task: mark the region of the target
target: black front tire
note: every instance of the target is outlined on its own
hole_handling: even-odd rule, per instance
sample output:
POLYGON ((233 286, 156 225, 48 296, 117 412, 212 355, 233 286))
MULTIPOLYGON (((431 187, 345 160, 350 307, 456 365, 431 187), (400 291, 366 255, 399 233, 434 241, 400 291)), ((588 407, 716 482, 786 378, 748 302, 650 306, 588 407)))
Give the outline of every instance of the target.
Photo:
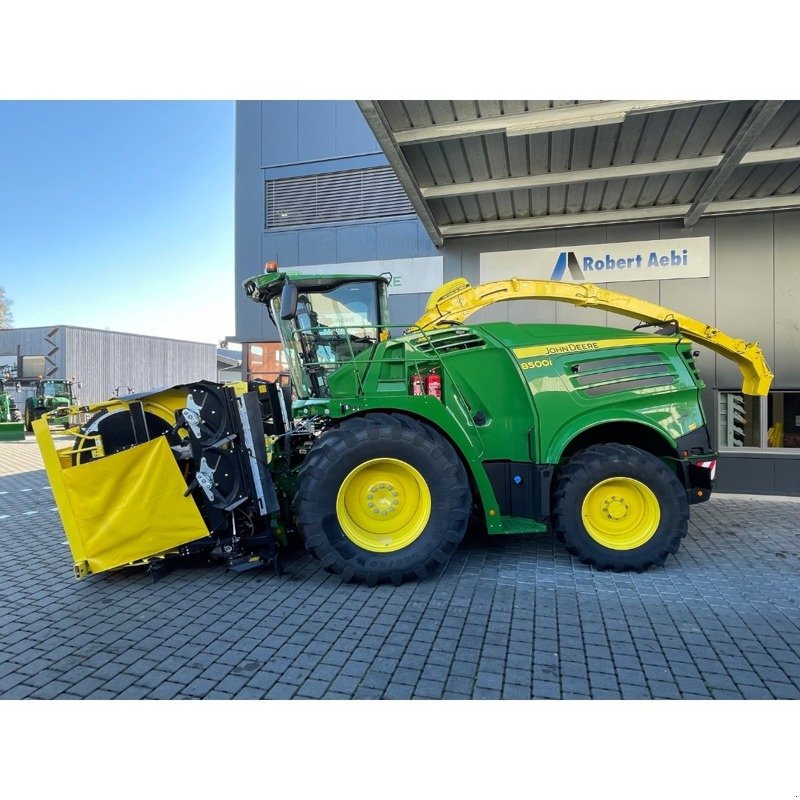
POLYGON ((568 551, 584 563, 590 564, 601 570, 642 572, 652 566, 662 565, 670 554, 675 554, 688 530, 689 506, 686 491, 670 468, 656 456, 631 445, 604 444, 592 446, 575 454, 559 472, 554 483, 553 502, 553 529, 568 551), (616 549, 605 545, 590 533, 583 515, 584 501, 592 490, 603 482, 615 479, 632 480, 647 487, 654 497, 658 507, 658 524, 652 534, 642 543, 629 549, 616 549))
POLYGON ((318 559, 326 570, 341 575, 345 580, 373 585, 384 582, 399 584, 408 579, 422 579, 447 563, 464 536, 471 507, 471 493, 465 469, 451 444, 435 430, 406 415, 375 413, 361 418, 350 418, 321 436, 306 458, 298 476, 294 505, 299 530, 307 550, 318 559), (394 459, 412 467, 422 476, 430 494, 430 514, 423 530, 409 544, 391 552, 376 552, 361 546, 344 532, 337 511, 337 499, 340 488, 352 472, 373 459, 394 459))
POLYGON ((34 407, 31 402, 26 402, 25 408, 24 423, 25 430, 28 432, 33 432, 32 422, 38 418, 38 416, 34 407))

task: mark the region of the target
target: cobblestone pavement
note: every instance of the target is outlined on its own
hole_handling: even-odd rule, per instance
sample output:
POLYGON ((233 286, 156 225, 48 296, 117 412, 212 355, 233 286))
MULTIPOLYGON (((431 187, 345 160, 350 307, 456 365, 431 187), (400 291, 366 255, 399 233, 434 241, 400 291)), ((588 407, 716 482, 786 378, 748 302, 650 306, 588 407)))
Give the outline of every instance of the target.
POLYGON ((179 568, 155 585, 145 571, 131 570, 74 581, 70 555, 34 441, 0 445, 0 698, 800 698, 800 503, 775 499, 716 498, 693 509, 690 530, 681 550, 662 567, 640 575, 600 573, 573 560, 550 535, 531 537, 469 537, 440 576, 415 584, 371 589, 342 583, 305 554, 292 558, 282 579, 267 572, 234 575, 221 567, 179 568))

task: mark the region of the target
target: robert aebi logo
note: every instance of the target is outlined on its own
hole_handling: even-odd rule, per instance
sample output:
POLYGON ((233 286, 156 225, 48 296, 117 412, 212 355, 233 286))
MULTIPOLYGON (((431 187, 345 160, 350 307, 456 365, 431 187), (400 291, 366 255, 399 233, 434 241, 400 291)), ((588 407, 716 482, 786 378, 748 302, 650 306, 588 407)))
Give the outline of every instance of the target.
MULTIPOLYGON (((681 252, 671 249, 668 254, 651 251, 647 253, 637 253, 632 256, 614 258, 611 254, 606 254, 602 257, 584 256, 581 265, 574 251, 562 251, 557 258, 550 280, 562 280, 565 272, 568 270, 573 281, 580 282, 593 279, 595 276, 587 277, 587 273, 636 270, 654 268, 676 268, 688 265, 688 250, 684 248, 681 252)), ((628 279, 637 280, 633 275, 628 279)))

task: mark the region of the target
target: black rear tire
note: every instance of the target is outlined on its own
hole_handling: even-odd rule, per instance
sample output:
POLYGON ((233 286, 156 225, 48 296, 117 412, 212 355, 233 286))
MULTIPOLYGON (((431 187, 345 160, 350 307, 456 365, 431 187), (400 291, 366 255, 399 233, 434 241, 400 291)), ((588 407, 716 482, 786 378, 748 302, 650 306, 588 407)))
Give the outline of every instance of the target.
MULTIPOLYGON (((464 536, 471 506, 471 493, 465 469, 451 444, 435 430, 405 415, 377 413, 345 420, 337 427, 323 434, 308 454, 298 476, 294 505, 299 531, 307 548, 328 571, 341 575, 346 580, 373 585, 384 582, 399 584, 408 579, 422 579, 447 563, 464 536), (368 464, 393 461, 419 475, 430 496, 430 512, 421 530, 410 542, 390 551, 379 551, 383 544, 376 532, 375 549, 363 545, 344 530, 350 525, 338 500, 352 476, 368 464)), ((368 489, 352 489, 358 497, 368 489)), ((401 527, 398 537, 405 535, 401 527)), ((421 500, 414 508, 424 505, 421 500)))
POLYGON ((553 528, 569 552, 583 562, 604 570, 641 572, 652 566, 662 565, 669 555, 676 553, 688 529, 689 509, 686 491, 670 468, 656 456, 630 445, 605 444, 592 446, 575 454, 556 476, 553 495, 553 528), (650 528, 644 520, 640 528, 642 541, 638 542, 636 529, 618 537, 612 528, 618 523, 622 529, 633 515, 628 509, 637 505, 627 493, 639 498, 640 505, 653 511, 650 528), (604 498, 602 485, 611 486, 604 498))

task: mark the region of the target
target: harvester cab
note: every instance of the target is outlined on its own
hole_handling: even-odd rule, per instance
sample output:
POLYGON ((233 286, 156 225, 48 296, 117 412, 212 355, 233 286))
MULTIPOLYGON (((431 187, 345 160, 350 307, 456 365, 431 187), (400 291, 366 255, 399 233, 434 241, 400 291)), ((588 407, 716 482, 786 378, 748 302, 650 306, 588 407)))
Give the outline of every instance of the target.
POLYGON ((245 284, 245 292, 255 301, 265 303, 271 318, 277 327, 288 363, 291 380, 296 396, 301 399, 328 397, 330 393, 327 378, 342 365, 374 347, 388 336, 388 277, 331 275, 285 274, 273 272, 252 279, 245 284))

